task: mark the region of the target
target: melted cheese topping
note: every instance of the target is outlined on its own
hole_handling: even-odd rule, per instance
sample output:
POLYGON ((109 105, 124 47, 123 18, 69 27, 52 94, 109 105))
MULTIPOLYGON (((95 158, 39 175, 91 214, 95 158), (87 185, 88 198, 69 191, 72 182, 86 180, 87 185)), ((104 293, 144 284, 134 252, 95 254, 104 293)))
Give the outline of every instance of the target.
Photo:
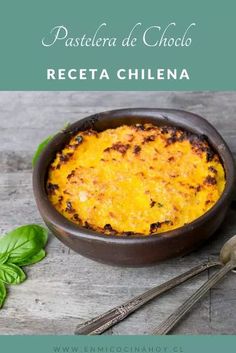
POLYGON ((150 124, 145 125, 123 126, 98 133, 92 130, 80 132, 73 136, 68 144, 56 157, 49 169, 47 187, 49 200, 61 214, 73 222, 106 234, 127 235, 140 234, 145 236, 177 228, 189 223, 202 215, 213 206, 222 194, 225 184, 224 170, 218 156, 211 148, 204 138, 174 127, 157 127, 150 124))

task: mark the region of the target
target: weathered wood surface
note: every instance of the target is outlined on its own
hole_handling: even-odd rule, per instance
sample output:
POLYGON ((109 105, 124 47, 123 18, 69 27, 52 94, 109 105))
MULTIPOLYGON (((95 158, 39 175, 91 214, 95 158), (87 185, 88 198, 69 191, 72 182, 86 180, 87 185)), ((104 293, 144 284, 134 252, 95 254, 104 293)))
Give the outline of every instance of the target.
MULTIPOLYGON (((189 110, 203 115, 219 130, 236 155, 236 92, 77 92, 0 92, 0 117, 1 121, 0 138, 0 230, 1 234, 17 226, 27 223, 42 223, 33 198, 31 183, 31 157, 37 145, 43 138, 61 128, 67 122, 72 122, 92 113, 122 107, 168 107, 189 110)), ((183 258, 171 260, 153 267, 136 269, 112 267, 96 263, 77 254, 67 248, 51 235, 47 249, 48 255, 44 261, 26 269, 28 279, 24 284, 9 287, 9 295, 4 307, 0 312, 0 334, 72 334, 77 324, 92 317, 157 284, 165 281, 196 264, 209 258, 215 259, 223 242, 236 232, 236 210, 231 208, 223 225, 215 237, 199 250, 183 258)), ((236 334, 236 275, 231 274, 208 294, 173 332, 179 334, 236 334)), ((205 281, 210 273, 205 273, 147 305, 142 309, 109 331, 108 334, 147 334, 153 329, 205 281)))

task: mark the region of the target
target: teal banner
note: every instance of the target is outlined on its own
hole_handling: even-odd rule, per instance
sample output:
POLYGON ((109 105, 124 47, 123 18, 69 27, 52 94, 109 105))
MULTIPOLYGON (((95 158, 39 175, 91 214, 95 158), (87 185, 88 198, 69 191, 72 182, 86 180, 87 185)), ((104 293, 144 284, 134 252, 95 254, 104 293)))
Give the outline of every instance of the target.
POLYGON ((1 29, 0 82, 0 90, 172 90, 236 90, 236 80, 235 59, 236 55, 235 36, 235 22, 236 4, 235 0, 215 1, 198 0, 162 1, 155 0, 143 1, 118 1, 102 0, 98 1, 84 0, 77 1, 43 0, 37 2, 28 0, 15 1, 7 0, 1 2, 0 25, 1 29))
POLYGON ((19 352, 30 353, 112 353, 190 353, 209 352, 220 353, 224 352, 231 353, 235 353, 236 337, 230 336, 204 336, 200 338, 195 336, 164 336, 160 337, 148 336, 125 336, 113 337, 109 336, 91 337, 59 336, 61 337, 51 336, 32 336, 28 337, 20 336, 12 337, 1 337, 1 351, 8 353, 15 353, 19 352))

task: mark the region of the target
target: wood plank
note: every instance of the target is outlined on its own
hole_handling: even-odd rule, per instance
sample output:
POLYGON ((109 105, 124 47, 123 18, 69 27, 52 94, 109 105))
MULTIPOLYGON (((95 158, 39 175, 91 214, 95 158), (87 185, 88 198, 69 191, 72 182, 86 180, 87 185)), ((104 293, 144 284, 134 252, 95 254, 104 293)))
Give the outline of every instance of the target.
MULTIPOLYGON (((1 199, 0 218, 0 229, 1 235, 19 225, 27 223, 43 223, 34 202, 31 184, 31 158, 38 143, 46 136, 61 128, 67 121, 71 122, 96 112, 123 107, 148 106, 153 107, 168 107, 189 110, 204 116, 218 129, 229 144, 232 150, 236 155, 236 142, 235 138, 236 124, 234 117, 236 106, 236 92, 0 92, 0 105, 1 126, 0 135, 0 195, 1 199)), ((216 259, 223 243, 236 232, 235 208, 228 212, 226 220, 214 238, 197 251, 180 259, 173 259, 152 267, 138 269, 111 267, 97 263, 82 257, 66 247, 51 234, 47 248, 48 254, 47 258, 39 264, 26 268, 28 279, 24 284, 9 287, 9 295, 0 317, 0 334, 72 334, 76 325, 130 298, 155 285, 163 282, 199 263, 209 258, 216 259)), ((236 290, 236 282, 230 274, 224 281, 213 289, 178 326, 174 332, 181 334, 208 334, 221 333, 236 334, 235 296, 236 290)), ((107 334, 147 334, 153 329, 204 282, 213 271, 210 271, 174 290, 149 304, 120 324, 109 330, 107 334)))

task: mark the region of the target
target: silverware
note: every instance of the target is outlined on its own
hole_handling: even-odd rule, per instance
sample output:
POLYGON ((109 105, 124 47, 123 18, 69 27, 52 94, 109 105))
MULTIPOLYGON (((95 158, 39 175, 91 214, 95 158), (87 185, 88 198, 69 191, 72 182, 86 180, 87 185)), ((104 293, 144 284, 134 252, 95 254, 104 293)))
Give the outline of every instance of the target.
POLYGON ((163 322, 154 330, 153 335, 166 335, 184 316, 208 291, 211 288, 217 283, 230 271, 234 270, 236 267, 236 235, 229 240, 225 243, 221 250, 220 255, 220 261, 224 266, 217 272, 206 282, 191 296, 174 312, 163 322))
POLYGON ((186 281, 191 278, 204 271, 210 268, 221 264, 215 261, 210 261, 203 264, 199 265, 180 275, 139 295, 124 303, 108 311, 103 314, 96 317, 77 326, 75 332, 76 335, 97 335, 102 333, 119 322, 151 300, 186 281))

